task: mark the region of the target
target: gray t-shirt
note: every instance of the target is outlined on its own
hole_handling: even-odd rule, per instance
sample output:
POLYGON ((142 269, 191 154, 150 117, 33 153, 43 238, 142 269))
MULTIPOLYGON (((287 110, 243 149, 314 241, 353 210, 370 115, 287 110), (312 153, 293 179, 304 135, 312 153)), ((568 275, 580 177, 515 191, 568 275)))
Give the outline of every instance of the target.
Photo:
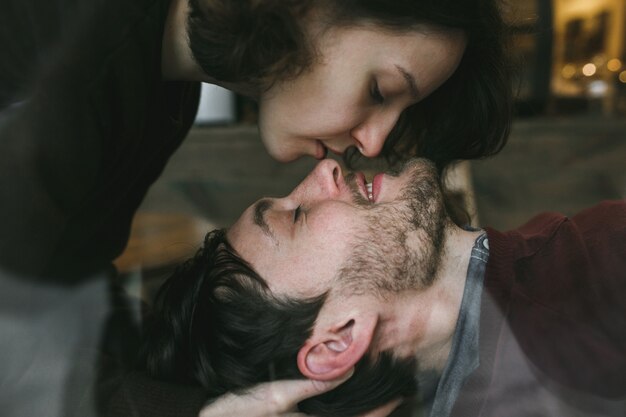
POLYGON ((425 416, 448 417, 465 380, 479 366, 479 329, 481 298, 486 266, 489 255, 489 246, 486 234, 482 234, 476 240, 472 249, 462 301, 448 361, 440 377, 436 375, 421 374, 417 376, 422 396, 421 415, 425 416))

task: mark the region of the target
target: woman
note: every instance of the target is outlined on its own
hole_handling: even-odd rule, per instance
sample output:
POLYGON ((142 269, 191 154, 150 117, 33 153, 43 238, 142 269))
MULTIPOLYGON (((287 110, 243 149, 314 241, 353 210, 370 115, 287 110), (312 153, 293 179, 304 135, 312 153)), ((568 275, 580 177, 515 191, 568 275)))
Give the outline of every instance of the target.
MULTIPOLYGON (((478 158, 496 153, 505 144, 510 122, 510 89, 504 49, 504 27, 494 0, 161 0, 57 1, 13 0, 6 2, 0 15, 2 61, 0 65, 0 175, 2 235, 0 242, 0 268, 21 279, 38 279, 50 284, 84 283, 105 269, 124 248, 133 215, 151 184, 155 181, 191 126, 199 98, 197 80, 218 84, 259 100, 259 131, 270 155, 283 162, 307 155, 322 159, 327 152, 396 158, 415 153, 433 159, 440 170, 456 159, 478 158)), ((289 410, 297 400, 330 389, 331 385, 303 381, 258 388, 265 394, 221 400, 206 409, 207 413, 238 409, 240 415, 274 414, 289 410), (277 408, 268 408, 267 394, 273 392, 277 408)), ((89 314, 81 311, 86 323, 94 324, 89 314)))
POLYGON ((435 160, 441 169, 452 160, 483 157, 498 152, 507 137, 510 114, 509 79, 504 57, 504 28, 494 1, 346 1, 308 0, 239 2, 190 0, 173 0, 163 57, 165 76, 178 79, 196 79, 217 84, 257 99, 260 107, 259 131, 268 151, 276 159, 286 162, 306 154, 321 159, 328 150, 341 154, 353 146, 366 157, 414 152, 435 160))

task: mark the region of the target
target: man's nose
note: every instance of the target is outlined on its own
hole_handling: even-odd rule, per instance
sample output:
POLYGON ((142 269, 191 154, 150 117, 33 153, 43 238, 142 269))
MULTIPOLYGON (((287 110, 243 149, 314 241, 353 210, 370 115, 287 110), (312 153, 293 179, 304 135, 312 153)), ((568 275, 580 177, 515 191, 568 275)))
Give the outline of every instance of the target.
POLYGON ((305 190, 307 195, 311 197, 326 198, 332 198, 337 196, 340 190, 339 185, 343 178, 341 168, 337 161, 330 159, 325 159, 320 161, 315 168, 307 178, 303 184, 306 185, 305 190))

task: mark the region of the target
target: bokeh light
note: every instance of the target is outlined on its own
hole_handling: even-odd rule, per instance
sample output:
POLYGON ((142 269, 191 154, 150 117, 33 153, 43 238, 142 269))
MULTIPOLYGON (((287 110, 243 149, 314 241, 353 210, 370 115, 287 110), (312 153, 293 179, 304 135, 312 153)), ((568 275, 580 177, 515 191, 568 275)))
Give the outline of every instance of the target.
POLYGON ((609 88, 606 82, 602 80, 596 80, 592 82, 591 82, 588 87, 588 91, 591 97, 598 98, 605 96, 607 93, 609 88))
POLYGON ((618 58, 614 58, 614 59, 609 60, 607 64, 607 68, 609 71, 616 72, 620 70, 622 66, 622 62, 618 58))
POLYGON ((576 69, 574 65, 570 64, 566 64, 563 68, 561 73, 563 77, 567 79, 571 79, 576 73, 576 69))
POLYGON ((597 70, 596 66, 592 63, 588 63, 583 67, 582 71, 585 76, 589 77, 593 76, 596 72, 597 70))

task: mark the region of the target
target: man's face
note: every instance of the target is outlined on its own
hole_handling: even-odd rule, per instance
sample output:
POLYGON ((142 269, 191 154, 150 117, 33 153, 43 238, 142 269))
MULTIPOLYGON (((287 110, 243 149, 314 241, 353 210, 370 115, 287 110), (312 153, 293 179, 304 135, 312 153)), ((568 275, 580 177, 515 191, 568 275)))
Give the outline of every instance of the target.
POLYGON ((227 236, 233 247, 266 281, 273 293, 299 297, 315 296, 329 290, 336 279, 340 278, 342 287, 361 293, 372 291, 398 291, 427 285, 432 279, 438 262, 445 217, 435 171, 431 164, 423 160, 413 160, 398 174, 379 174, 374 178, 370 195, 363 174, 351 174, 344 178, 338 164, 331 160, 323 160, 288 197, 277 199, 263 199, 249 207, 229 230, 227 236))

